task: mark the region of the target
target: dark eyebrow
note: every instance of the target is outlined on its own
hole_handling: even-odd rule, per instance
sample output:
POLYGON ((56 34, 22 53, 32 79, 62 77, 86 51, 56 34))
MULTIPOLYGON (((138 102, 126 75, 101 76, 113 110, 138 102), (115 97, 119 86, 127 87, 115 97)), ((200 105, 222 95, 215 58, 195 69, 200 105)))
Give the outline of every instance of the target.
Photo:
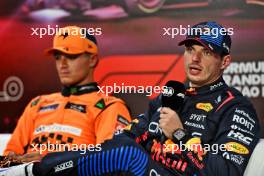
POLYGON ((203 51, 207 51, 211 52, 211 50, 209 50, 209 49, 204 47, 202 50, 203 51))
POLYGON ((193 45, 188 45, 184 47, 189 48, 190 48, 194 49, 193 45))
MULTIPOLYGON (((202 51, 208 51, 213 55, 216 57, 220 56, 219 55, 218 55, 209 49, 205 48, 204 47, 202 51)), ((221 58, 222 57, 220 57, 220 58, 221 58)))

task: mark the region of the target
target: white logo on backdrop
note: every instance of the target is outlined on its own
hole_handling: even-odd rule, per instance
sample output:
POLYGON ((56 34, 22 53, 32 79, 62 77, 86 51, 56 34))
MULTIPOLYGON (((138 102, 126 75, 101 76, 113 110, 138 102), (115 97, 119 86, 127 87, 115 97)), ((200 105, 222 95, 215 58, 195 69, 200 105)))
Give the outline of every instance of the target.
POLYGON ((3 87, 1 92, 0 90, 0 102, 16 101, 20 99, 22 96, 24 92, 24 86, 22 81, 19 77, 15 76, 9 76, 4 82, 3 87))

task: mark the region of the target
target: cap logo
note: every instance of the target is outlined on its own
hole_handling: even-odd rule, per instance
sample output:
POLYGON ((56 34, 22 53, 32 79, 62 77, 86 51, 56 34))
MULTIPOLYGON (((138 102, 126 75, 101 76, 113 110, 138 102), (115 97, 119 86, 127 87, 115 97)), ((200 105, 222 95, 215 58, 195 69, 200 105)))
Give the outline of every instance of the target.
POLYGON ((67 38, 69 35, 67 32, 66 33, 61 35, 62 37, 63 35, 63 39, 67 38))
POLYGON ((228 52, 229 53, 230 52, 230 48, 225 44, 227 43, 223 43, 223 48, 225 48, 228 52))
POLYGON ((215 50, 214 49, 209 43, 208 46, 211 50, 215 50))
POLYGON ((211 30, 209 26, 207 25, 199 25, 195 28, 200 29, 201 34, 199 35, 204 35, 208 33, 210 33, 211 30))

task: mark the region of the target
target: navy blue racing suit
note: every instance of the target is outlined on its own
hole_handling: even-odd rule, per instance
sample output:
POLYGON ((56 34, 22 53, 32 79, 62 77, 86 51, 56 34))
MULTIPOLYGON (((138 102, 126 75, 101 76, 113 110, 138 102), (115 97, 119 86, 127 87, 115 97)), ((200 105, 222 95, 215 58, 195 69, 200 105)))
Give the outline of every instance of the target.
POLYGON ((150 102, 149 107, 146 113, 133 120, 131 124, 127 126, 123 133, 116 136, 111 140, 103 143, 101 152, 89 152, 83 155, 77 152, 65 152, 52 154, 48 154, 41 162, 35 165, 34 172, 38 175, 97 175, 120 175, 124 174, 131 175, 181 175, 196 176, 200 175, 205 176, 242 176, 244 172, 250 157, 260 137, 260 127, 256 113, 252 105, 247 98, 243 96, 240 92, 233 88, 228 87, 222 78, 212 84, 201 87, 197 89, 189 88, 186 93, 183 107, 178 113, 184 128, 188 133, 187 137, 182 141, 175 143, 170 139, 165 138, 159 126, 159 110, 162 104, 160 96, 150 102), (178 147, 182 144, 188 145, 187 150, 182 150, 178 147), (63 167, 70 161, 70 167, 63 167), (191 146, 197 144, 197 148, 191 148, 191 146))

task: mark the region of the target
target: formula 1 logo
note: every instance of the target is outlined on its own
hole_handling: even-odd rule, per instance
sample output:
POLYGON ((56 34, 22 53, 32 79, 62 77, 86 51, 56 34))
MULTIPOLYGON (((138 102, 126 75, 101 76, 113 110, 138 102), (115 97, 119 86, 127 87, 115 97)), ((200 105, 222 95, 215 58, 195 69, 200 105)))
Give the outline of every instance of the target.
MULTIPOLYGON (((182 55, 170 54, 166 54, 162 55, 131 55, 113 56, 109 56, 102 59, 99 64, 95 70, 95 79, 101 86, 106 85, 110 86, 115 84, 121 85, 125 82, 132 86, 159 86, 161 87, 165 85, 167 81, 171 80, 175 80, 181 82, 185 82, 186 76, 184 69, 184 61, 182 55)), ((154 98, 158 94, 153 94, 149 98, 154 98)))
POLYGON ((3 87, 3 91, 0 91, 0 102, 16 101, 20 99, 22 96, 24 92, 24 87, 23 83, 21 79, 15 76, 9 76, 4 82, 3 87))

